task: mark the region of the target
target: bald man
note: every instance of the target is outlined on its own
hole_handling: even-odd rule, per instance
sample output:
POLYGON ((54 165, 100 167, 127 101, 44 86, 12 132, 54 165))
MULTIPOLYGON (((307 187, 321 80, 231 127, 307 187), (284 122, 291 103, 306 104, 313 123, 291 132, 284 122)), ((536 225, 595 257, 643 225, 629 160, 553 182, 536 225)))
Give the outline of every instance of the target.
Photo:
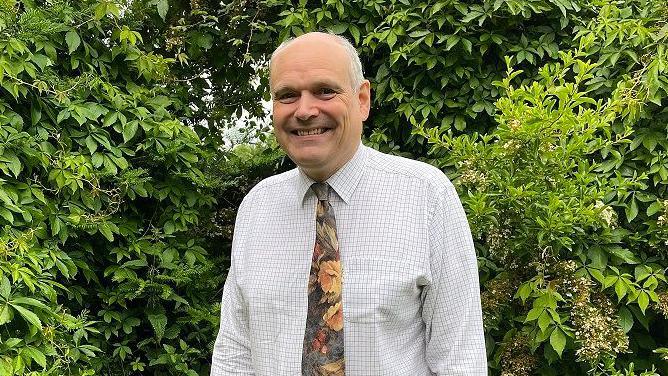
POLYGON ((222 298, 220 330, 214 346, 211 375, 365 375, 487 375, 487 370, 476 258, 468 222, 454 186, 440 170, 423 163, 375 151, 361 144, 362 126, 369 114, 371 102, 370 83, 363 78, 361 62, 354 47, 344 38, 326 33, 309 33, 283 43, 273 53, 270 66, 274 133, 282 148, 298 168, 263 180, 248 193, 238 210, 230 266, 222 298))

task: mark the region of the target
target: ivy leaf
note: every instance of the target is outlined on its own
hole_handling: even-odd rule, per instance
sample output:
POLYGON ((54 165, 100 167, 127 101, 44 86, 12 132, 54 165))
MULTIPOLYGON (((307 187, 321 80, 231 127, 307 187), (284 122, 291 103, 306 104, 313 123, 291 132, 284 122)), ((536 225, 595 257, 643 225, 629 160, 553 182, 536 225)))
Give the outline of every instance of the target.
POLYGON ((73 52, 80 46, 81 40, 79 36, 75 30, 72 30, 68 31, 65 37, 66 42, 68 46, 69 51, 70 55, 73 52))

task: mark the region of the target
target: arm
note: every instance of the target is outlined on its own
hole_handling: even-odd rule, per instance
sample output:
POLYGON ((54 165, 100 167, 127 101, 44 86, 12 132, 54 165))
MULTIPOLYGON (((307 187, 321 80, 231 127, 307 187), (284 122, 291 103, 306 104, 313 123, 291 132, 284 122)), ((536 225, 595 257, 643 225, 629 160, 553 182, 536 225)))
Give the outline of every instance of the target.
POLYGON ((244 231, 248 215, 244 215, 244 204, 242 203, 237 215, 232 251, 231 264, 224 287, 221 306, 220 328, 213 349, 211 376, 242 375, 253 375, 249 340, 248 317, 247 307, 240 290, 238 283, 238 274, 241 269, 238 256, 243 248, 244 231))
POLYGON ((487 364, 480 298, 480 290, 476 256, 466 215, 454 187, 450 183, 437 199, 429 218, 429 229, 431 284, 425 287, 423 294, 423 318, 426 328, 426 358, 431 371, 438 375, 459 376, 478 376, 487 375, 487 364))

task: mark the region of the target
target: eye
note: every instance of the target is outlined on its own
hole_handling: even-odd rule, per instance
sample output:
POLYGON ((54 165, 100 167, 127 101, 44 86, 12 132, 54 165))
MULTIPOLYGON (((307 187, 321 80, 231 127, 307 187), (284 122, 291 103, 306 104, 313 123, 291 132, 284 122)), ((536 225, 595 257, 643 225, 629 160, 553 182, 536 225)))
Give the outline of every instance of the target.
POLYGON ((283 92, 275 95, 275 99, 284 104, 291 103, 295 102, 297 99, 297 94, 293 92, 283 92))
POLYGON ((334 89, 324 87, 322 88, 321 88, 316 91, 316 95, 320 98, 325 100, 333 98, 337 93, 334 89))

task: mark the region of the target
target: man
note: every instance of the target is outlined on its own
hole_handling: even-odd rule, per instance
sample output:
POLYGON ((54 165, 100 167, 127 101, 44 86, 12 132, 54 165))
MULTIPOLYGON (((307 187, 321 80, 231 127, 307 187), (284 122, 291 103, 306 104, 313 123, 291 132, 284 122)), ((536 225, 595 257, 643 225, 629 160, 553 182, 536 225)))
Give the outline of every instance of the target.
POLYGON ((476 259, 468 223, 454 187, 442 172, 424 163, 384 154, 361 145, 362 123, 367 119, 371 105, 370 82, 363 78, 361 63, 353 46, 343 38, 325 33, 308 33, 283 44, 272 54, 270 80, 272 93, 274 130, 278 142, 299 168, 263 180, 247 194, 239 209, 232 248, 231 264, 222 299, 220 332, 215 342, 212 369, 212 376, 247 374, 252 375, 487 375, 476 259))

